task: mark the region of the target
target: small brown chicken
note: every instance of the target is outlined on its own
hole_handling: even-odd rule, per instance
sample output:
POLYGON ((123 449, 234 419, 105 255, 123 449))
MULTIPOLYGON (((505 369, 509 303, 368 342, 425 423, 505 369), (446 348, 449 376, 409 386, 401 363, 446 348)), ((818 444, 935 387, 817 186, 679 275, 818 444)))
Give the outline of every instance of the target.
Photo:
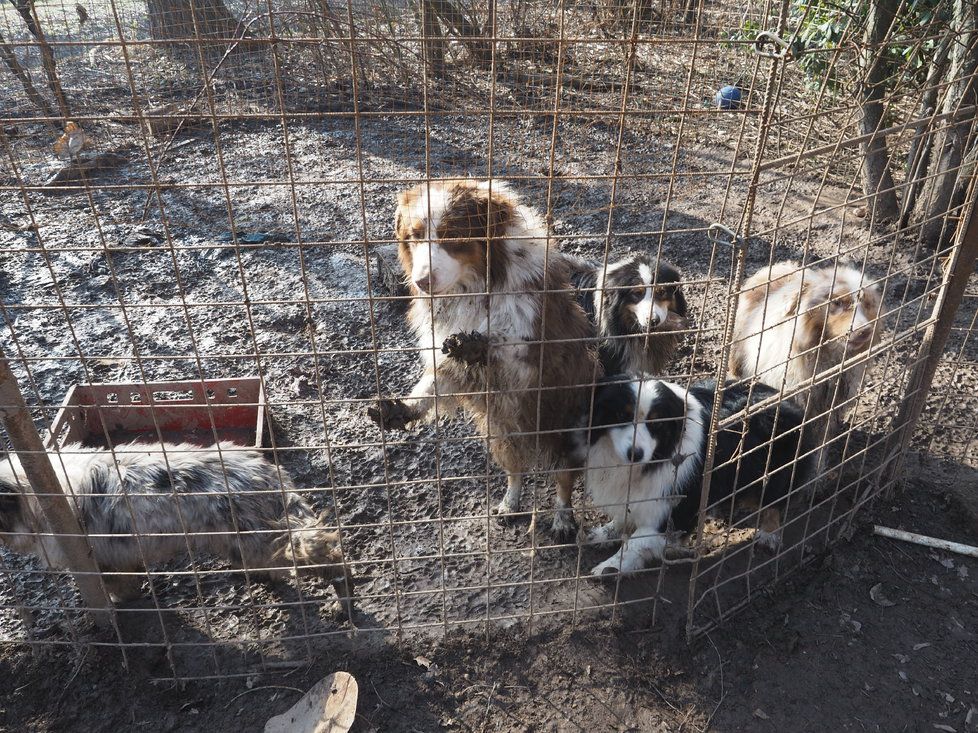
POLYGON ((84 130, 78 125, 71 121, 67 121, 64 127, 64 132, 54 144, 54 151, 59 158, 66 160, 73 159, 85 147, 87 140, 84 130))

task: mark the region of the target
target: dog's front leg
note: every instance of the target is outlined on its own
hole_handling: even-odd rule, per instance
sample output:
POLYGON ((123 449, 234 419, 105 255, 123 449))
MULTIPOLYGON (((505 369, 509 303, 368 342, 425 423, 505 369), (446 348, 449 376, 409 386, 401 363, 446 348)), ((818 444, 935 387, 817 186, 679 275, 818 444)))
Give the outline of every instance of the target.
POLYGON ((507 471, 507 488, 504 497, 496 508, 496 512, 501 521, 506 521, 513 515, 517 514, 520 509, 520 505, 522 489, 522 473, 507 471))
POLYGON ((574 541, 578 530, 578 526, 574 516, 572 505, 572 494, 575 477, 575 471, 561 471, 556 474, 557 489, 556 504, 552 528, 553 535, 558 542, 567 543, 574 541))
POLYGON ((450 358, 471 368, 476 367, 489 367, 489 355, 491 340, 489 336, 477 331, 454 333, 446 338, 442 346, 442 353, 450 358))
POLYGON ((780 507, 767 507, 761 512, 760 519, 760 523, 756 533, 755 539, 759 546, 768 552, 775 553, 779 550, 782 544, 782 530, 781 526, 782 514, 780 507))
POLYGON ((592 528, 588 533, 586 543, 595 547, 610 544, 620 539, 622 532, 618 520, 613 519, 602 525, 592 528))
POLYGON ((667 545, 667 538, 658 528, 646 526, 636 528, 635 532, 623 540, 621 547, 614 555, 594 567, 591 572, 593 576, 634 573, 642 569, 650 562, 662 559, 667 545))
MULTIPOLYGON (((377 425, 389 430, 406 430, 412 424, 426 419, 435 409, 436 393, 436 387, 434 374, 427 370, 406 399, 381 399, 375 407, 368 408, 367 414, 377 425)), ((448 410, 450 401, 446 398, 439 398, 439 407, 444 406, 448 410)))
POLYGON ((102 576, 104 585, 113 603, 124 604, 140 598, 142 594, 142 583, 145 577, 138 574, 106 574, 102 576))

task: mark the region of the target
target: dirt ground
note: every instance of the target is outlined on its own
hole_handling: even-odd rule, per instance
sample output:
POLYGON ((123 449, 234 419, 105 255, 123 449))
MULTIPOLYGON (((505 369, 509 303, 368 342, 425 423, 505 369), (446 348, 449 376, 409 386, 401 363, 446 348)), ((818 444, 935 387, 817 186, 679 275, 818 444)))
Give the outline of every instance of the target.
MULTIPOLYGON (((289 85, 284 123, 274 116, 275 88, 219 78, 216 110, 232 118, 182 131, 171 147, 126 121, 137 90, 151 102, 188 101, 200 90, 193 74, 167 75, 147 48, 131 48, 132 79, 117 48, 63 49, 66 87, 86 113, 94 149, 115 152, 127 160, 74 191, 16 190, 40 184, 57 169, 49 128, 5 118, 4 181, 13 187, 0 193, 0 346, 10 355, 40 430, 49 425, 70 383, 263 375, 274 426, 276 458, 311 502, 343 525, 346 553, 361 581, 353 624, 337 619, 333 593, 321 582, 277 590, 247 583, 217 562, 154 568, 153 595, 119 612, 119 635, 93 636, 70 609, 79 603, 66 576, 42 572, 34 560, 0 550, 0 725, 11 730, 257 730, 326 673, 345 668, 360 680, 359 731, 498 730, 936 730, 965 731, 968 712, 978 701, 975 668, 978 562, 870 537, 869 521, 973 543, 978 443, 973 440, 978 399, 978 341, 966 338, 978 304, 974 283, 914 446, 950 460, 909 461, 905 492, 848 522, 858 493, 865 490, 918 348, 941 266, 909 240, 874 235, 851 202, 858 169, 854 149, 762 176, 747 251, 748 273, 774 259, 854 259, 883 290, 886 350, 873 364, 837 458, 846 464, 826 500, 795 515, 785 554, 773 562, 749 551, 750 525, 728 527, 697 582, 697 624, 708 625, 752 594, 748 609, 688 648, 683 640, 690 567, 672 564, 614 587, 578 577, 602 557, 595 549, 551 548, 546 532, 486 521, 505 483, 464 420, 448 420, 384 442, 364 410, 380 393, 404 394, 417 377, 417 359, 400 314, 373 283, 373 253, 390 241, 395 193, 425 176, 498 175, 553 220, 554 248, 589 256, 659 248, 683 270, 697 333, 686 340, 668 376, 680 382, 714 375, 733 266, 733 249, 706 236, 711 223, 737 227, 747 196, 747 174, 757 132, 756 98, 748 95, 746 115, 711 111, 711 94, 749 66, 735 48, 678 43, 640 48, 632 72, 631 117, 618 129, 623 56, 612 49, 568 45, 568 85, 556 126, 549 110, 553 67, 525 64, 514 49, 493 88, 494 116, 488 115, 485 77, 467 89, 431 89, 432 114, 422 118, 415 93, 374 87, 354 120, 350 96, 289 85), (229 244, 231 227, 266 242, 229 244), (127 643, 128 672, 113 644, 127 643), (36 611, 29 629, 18 607, 36 611)), ((852 121, 826 99, 810 130, 811 90, 786 70, 766 160, 832 139, 852 121)), ((551 491, 539 480, 524 501, 547 511, 551 491)), ((0 109, 24 109, 14 89, 0 86, 0 109)), ((585 523, 598 519, 580 503, 585 523)))
MULTIPOLYGON (((370 300, 371 250, 389 241, 397 181, 417 177, 426 149, 439 161, 435 173, 476 174, 485 169, 486 128, 476 119, 449 114, 427 120, 383 116, 290 124, 288 152, 307 183, 296 184, 294 208, 290 185, 238 185, 224 192, 214 167, 215 142, 195 130, 167 164, 168 176, 196 187, 165 189, 140 223, 146 191, 128 187, 4 198, 0 208, 9 221, 38 227, 38 231, 0 232, 6 265, 0 272, 7 326, 0 334, 41 427, 49 425, 69 383, 262 375, 275 428, 276 458, 318 508, 334 511, 356 573, 367 580, 358 593, 368 628, 406 628, 495 618, 505 624, 529 613, 573 609, 582 592, 573 553, 531 547, 551 544, 544 531, 528 537, 525 526, 499 527, 484 518, 502 492, 503 480, 464 421, 453 420, 383 439, 364 411, 378 393, 406 395, 417 376, 417 361, 402 316, 388 303, 370 300), (290 241, 234 247, 223 242, 230 212, 241 232, 276 232, 290 241), (358 185, 358 154, 366 183, 358 185)), ((701 174, 732 164, 732 153, 687 143, 674 164, 672 146, 650 140, 643 122, 627 129, 628 155, 646 170, 678 170, 672 183, 653 177, 624 179, 614 191, 613 236, 605 240, 612 190, 610 181, 575 178, 613 169, 615 137, 600 126, 570 119, 560 127, 561 178, 521 178, 513 185, 533 205, 554 211, 555 247, 593 257, 638 248, 659 249, 682 267, 697 333, 688 338, 668 375, 680 383, 715 374, 734 251, 707 238, 708 224, 729 219, 746 189, 742 175, 703 178, 701 174)), ((890 349, 875 363, 845 440, 846 459, 859 481, 866 467, 867 446, 884 434, 920 339, 916 329, 940 274, 934 259, 915 262, 913 249, 870 237, 866 227, 837 207, 799 224, 786 224, 785 199, 801 213, 826 195, 845 201, 846 190, 799 177, 767 186, 759 200, 748 255, 748 272, 776 258, 859 257, 883 290, 890 349)), ((339 632, 327 613, 288 619, 262 589, 208 575, 202 587, 185 576, 165 582, 165 609, 181 616, 186 632, 170 640, 192 644, 201 635, 229 639, 339 632)), ((230 123, 219 137, 235 181, 281 179, 282 130, 269 123, 230 123)), ((12 638, 23 638, 15 606, 39 606, 42 626, 50 626, 65 603, 63 583, 8 553, 0 590, 12 638)), ((547 132, 518 119, 496 121, 492 131, 508 143, 494 169, 501 176, 539 175, 548 165, 547 132)), ((13 141, 21 177, 34 181, 49 169, 31 137, 13 141)), ((791 565, 818 550, 817 527, 832 525, 847 508, 830 501, 797 546, 791 565)), ((146 163, 137 161, 100 179, 100 186, 145 181, 146 163)), ((551 496, 540 480, 524 501, 547 512, 551 496)), ((978 385, 978 374, 970 366, 956 374, 961 390, 978 385)), ((331 605, 329 590, 314 586, 304 601, 331 605)), ((585 605, 610 602, 584 585, 585 605)), ((586 572, 600 557, 593 550, 579 561, 586 572)), ((708 124, 730 129, 738 123, 721 118, 708 124)))
MULTIPOLYGON (((260 731, 266 719, 287 709, 318 679, 335 670, 347 670, 358 679, 360 695, 355 731, 719 731, 969 731, 978 723, 978 683, 974 662, 978 649, 978 561, 872 536, 869 523, 860 524, 853 539, 820 556, 814 569, 780 584, 726 625, 687 647, 673 628, 644 628, 639 618, 619 623, 590 623, 528 634, 524 627, 480 633, 453 632, 443 639, 393 640, 367 634, 330 641, 311 664, 283 673, 219 681, 149 682, 154 668, 136 654, 131 674, 122 671, 115 651, 13 651, 0 657, 0 726, 3 730, 260 731)), ((974 541, 978 519, 966 512, 949 488, 912 477, 901 495, 880 505, 867 520, 963 542, 974 541)), ((944 476, 961 491, 978 492, 978 472, 947 469, 929 460, 914 469, 915 475, 944 476)))

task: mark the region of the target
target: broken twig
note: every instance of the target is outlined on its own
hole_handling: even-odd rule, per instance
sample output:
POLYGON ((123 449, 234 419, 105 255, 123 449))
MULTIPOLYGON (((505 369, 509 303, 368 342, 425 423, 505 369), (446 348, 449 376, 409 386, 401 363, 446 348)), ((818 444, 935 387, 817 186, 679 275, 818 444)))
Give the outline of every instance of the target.
POLYGON ((889 538, 956 553, 967 556, 978 558, 978 547, 963 544, 951 541, 934 538, 927 536, 895 529, 874 525, 874 534, 889 538))

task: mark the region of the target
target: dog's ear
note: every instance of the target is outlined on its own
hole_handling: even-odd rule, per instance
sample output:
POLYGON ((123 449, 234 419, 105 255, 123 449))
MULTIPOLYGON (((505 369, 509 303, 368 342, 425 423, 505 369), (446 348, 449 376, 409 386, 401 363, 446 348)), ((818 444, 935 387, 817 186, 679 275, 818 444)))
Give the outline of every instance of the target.
POLYGON ((407 239, 407 233, 403 229, 405 217, 408 208, 413 205, 420 195, 419 187, 415 187, 410 189, 404 190, 398 193, 397 199, 398 203, 395 213, 394 222, 394 228, 395 236, 399 241, 403 241, 407 239))
POLYGON ((805 280, 797 291, 789 298, 784 315, 787 318, 796 316, 807 311, 808 309, 805 304, 809 302, 812 286, 809 280, 805 280))
POLYGON ((335 527, 335 512, 329 509, 326 509, 319 513, 316 520, 317 525, 324 528, 335 527))
POLYGON ((463 208, 467 217, 466 228, 470 231, 473 238, 483 240, 492 241, 503 237, 515 214, 515 207, 502 192, 494 190, 490 193, 488 189, 480 187, 469 191, 471 198, 467 206, 463 208))
POLYGON ((795 292, 788 302, 785 309, 784 316, 787 317, 792 317, 798 315, 802 297, 802 291, 800 290, 795 292))
POLYGON ((397 198, 399 207, 404 207, 416 200, 418 193, 417 187, 406 189, 399 192, 397 198))
POLYGON ((409 234, 405 227, 405 223, 409 201, 414 201, 411 196, 415 189, 398 193, 398 205, 395 212, 394 221, 394 237, 398 243, 397 252, 405 282, 410 284, 410 274, 413 267, 411 251, 408 245, 409 234))
POLYGON ((515 213, 514 209, 508 202, 495 200, 492 197, 488 202, 488 212, 487 216, 490 239, 496 239, 502 237, 509 226, 515 213))
POLYGON ((688 314, 688 305, 681 286, 677 286, 674 291, 673 300, 675 308, 675 313, 685 318, 688 314))

